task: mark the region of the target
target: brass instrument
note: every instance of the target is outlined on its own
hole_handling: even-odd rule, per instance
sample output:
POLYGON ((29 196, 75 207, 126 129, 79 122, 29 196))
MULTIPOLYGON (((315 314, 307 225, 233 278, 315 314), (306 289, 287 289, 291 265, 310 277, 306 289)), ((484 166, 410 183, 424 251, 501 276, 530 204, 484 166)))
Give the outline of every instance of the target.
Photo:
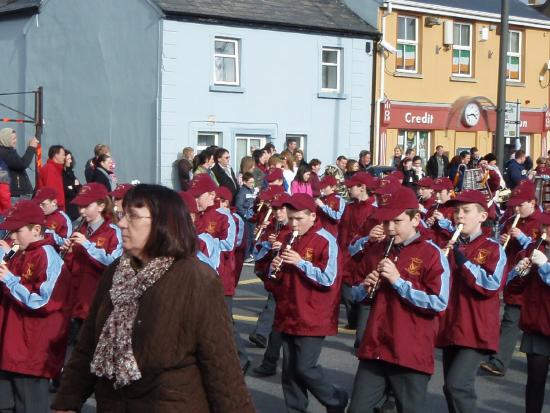
POLYGON ((269 222, 270 217, 272 213, 272 207, 269 207, 269 208, 265 216, 261 226, 259 228, 256 234, 255 241, 256 242, 259 240, 265 228, 260 228, 265 225, 269 222))
MULTIPOLYGON (((80 231, 80 230, 86 221, 84 217, 82 215, 79 222, 73 231, 73 234, 80 231)), ((72 240, 65 250, 61 251, 59 255, 60 255, 61 259, 65 259, 64 258, 68 252, 72 247, 74 243, 72 240)))
POLYGON ((519 277, 525 277, 530 273, 533 264, 532 261, 534 251, 539 249, 546 239, 546 233, 542 233, 539 238, 534 248, 534 249, 529 258, 530 262, 529 263, 526 267, 522 268, 518 271, 517 272, 519 277))
MULTIPOLYGON (((376 293, 379 288, 381 279, 381 275, 379 277, 374 285, 369 292, 367 296, 368 299, 370 300, 374 299, 376 293)), ((395 240, 395 236, 390 236, 384 252, 383 260, 389 257, 391 249, 393 245, 395 240)))
MULTIPOLYGON (((511 228, 510 226, 510 230, 516 227, 519 221, 520 217, 520 215, 518 214, 516 214, 513 222, 511 228)), ((510 234, 507 234, 507 237, 503 245, 504 250, 507 246, 511 238, 510 234)))
MULTIPOLYGON (((456 242, 462 231, 464 226, 463 224, 458 224, 454 232, 450 241, 452 243, 456 242)), ((444 251, 444 255, 447 257, 450 251, 450 248, 445 248, 444 251)))
MULTIPOLYGON (((293 230, 291 237, 289 241, 284 248, 279 249, 278 253, 277 253, 276 257, 278 257, 281 255, 281 251, 286 250, 290 250, 293 244, 298 236, 298 232, 296 229, 294 232, 293 230)), ((277 267, 275 269, 272 274, 269 275, 270 278, 276 278, 277 273, 279 272, 282 266, 283 262, 282 260, 277 267)))

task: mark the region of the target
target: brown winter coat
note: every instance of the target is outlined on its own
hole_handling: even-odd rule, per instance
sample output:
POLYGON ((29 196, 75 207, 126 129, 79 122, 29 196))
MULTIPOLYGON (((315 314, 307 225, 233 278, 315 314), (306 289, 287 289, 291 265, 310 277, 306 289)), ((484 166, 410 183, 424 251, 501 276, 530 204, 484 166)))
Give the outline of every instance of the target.
POLYGON ((134 353, 143 378, 117 391, 113 387, 113 381, 90 374, 90 363, 103 326, 113 308, 109 293, 118 260, 108 267, 99 286, 87 320, 83 323, 78 342, 65 369, 61 386, 52 404, 54 410, 78 410, 90 395, 95 392, 98 412, 130 412, 134 413, 175 412, 200 412, 246 413, 255 411, 241 372, 232 334, 232 329, 225 305, 220 281, 209 267, 194 257, 177 261, 140 299, 132 340, 134 353))

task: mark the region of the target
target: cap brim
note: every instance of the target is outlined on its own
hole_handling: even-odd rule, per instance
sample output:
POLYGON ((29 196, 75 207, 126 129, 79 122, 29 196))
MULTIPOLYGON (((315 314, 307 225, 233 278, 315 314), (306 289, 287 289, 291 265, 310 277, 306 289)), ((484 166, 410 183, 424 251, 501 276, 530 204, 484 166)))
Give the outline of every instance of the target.
POLYGON ((507 201, 507 206, 511 206, 514 207, 521 205, 524 201, 525 203, 527 201, 524 199, 512 198, 507 201))
POLYGON ((351 180, 345 180, 345 186, 349 188, 350 187, 356 186, 359 185, 363 185, 363 183, 357 181, 351 180))
POLYGON ((23 222, 19 221, 13 221, 7 220, 1 223, 0 224, 0 230, 5 230, 12 231, 17 230, 28 224, 28 223, 23 222))
POLYGON ((467 200, 455 199, 451 199, 444 204, 447 206, 455 206, 458 204, 477 204, 484 208, 487 211, 489 208, 486 203, 484 204, 481 203, 476 201, 467 200))
POLYGON ((373 219, 380 221, 387 221, 391 220, 395 218, 401 214, 407 209, 403 208, 399 208, 397 209, 391 208, 384 208, 379 207, 375 211, 372 216, 373 219))

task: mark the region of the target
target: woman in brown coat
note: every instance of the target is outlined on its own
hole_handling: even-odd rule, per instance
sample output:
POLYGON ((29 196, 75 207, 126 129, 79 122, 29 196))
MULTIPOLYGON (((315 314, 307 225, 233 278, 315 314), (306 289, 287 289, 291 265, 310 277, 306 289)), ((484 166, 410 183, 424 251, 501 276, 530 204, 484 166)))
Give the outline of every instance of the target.
POLYGON ((64 370, 61 386, 51 406, 57 413, 78 411, 94 391, 98 412, 206 412, 241 413, 254 412, 254 408, 244 382, 233 340, 231 326, 224 303, 221 283, 213 271, 195 257, 196 236, 188 213, 179 196, 169 189, 155 185, 138 185, 127 193, 123 202, 124 214, 119 223, 121 229, 125 254, 108 268, 103 276, 88 317, 84 324, 70 360, 64 370))

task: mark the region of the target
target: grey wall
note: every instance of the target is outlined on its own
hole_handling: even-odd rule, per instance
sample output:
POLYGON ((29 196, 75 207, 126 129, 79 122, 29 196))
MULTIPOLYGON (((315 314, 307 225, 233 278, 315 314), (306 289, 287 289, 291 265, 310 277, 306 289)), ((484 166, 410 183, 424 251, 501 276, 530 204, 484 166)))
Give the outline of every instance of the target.
POLYGON ((381 6, 384 0, 344 0, 344 3, 358 15, 371 25, 376 28, 378 28, 378 10, 381 6))
MULTIPOLYGON (((156 181, 157 111, 159 29, 159 14, 144 0, 46 0, 42 5, 40 13, 29 20, 25 32, 25 57, 23 66, 9 66, 25 76, 19 87, 30 90, 42 85, 44 89, 44 117, 46 122, 43 136, 44 158, 50 145, 60 143, 73 151, 77 160, 76 172, 81 178, 85 161, 90 158, 97 143, 110 144, 120 182, 136 179, 146 182, 156 181)), ((18 43, 12 43, 12 48, 18 48, 18 43)), ((32 129, 27 129, 26 134, 32 134, 32 129)))

